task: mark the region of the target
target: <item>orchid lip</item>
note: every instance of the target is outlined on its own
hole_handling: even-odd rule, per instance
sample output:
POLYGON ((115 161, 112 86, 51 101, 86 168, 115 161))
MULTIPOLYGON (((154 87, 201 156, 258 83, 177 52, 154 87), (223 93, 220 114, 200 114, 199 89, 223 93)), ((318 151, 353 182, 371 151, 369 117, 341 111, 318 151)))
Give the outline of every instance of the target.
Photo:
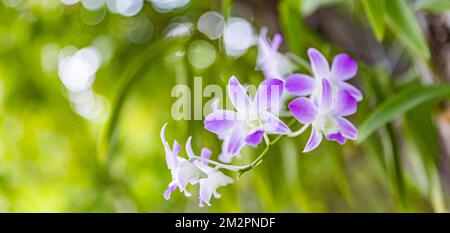
POLYGON ((332 117, 328 115, 320 115, 316 120, 315 124, 317 125, 319 130, 325 134, 329 134, 338 132, 339 127, 338 126, 337 121, 332 117))

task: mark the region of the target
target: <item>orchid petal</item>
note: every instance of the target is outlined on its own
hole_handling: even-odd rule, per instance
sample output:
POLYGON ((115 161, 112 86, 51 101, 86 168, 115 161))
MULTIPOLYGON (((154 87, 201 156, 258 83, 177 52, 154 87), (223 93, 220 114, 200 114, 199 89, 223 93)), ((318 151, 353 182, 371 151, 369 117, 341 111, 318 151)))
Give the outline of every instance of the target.
POLYGON ((309 48, 311 49, 308 49, 308 53, 309 59, 311 63, 311 67, 315 77, 320 79, 327 78, 329 77, 330 73, 329 65, 327 61, 323 55, 317 50, 313 48, 309 48))
POLYGON ((258 112, 267 111, 265 110, 274 109, 278 109, 279 107, 280 101, 283 91, 283 85, 284 85, 283 81, 282 81, 278 79, 265 79, 260 85, 255 96, 254 102, 254 106, 256 106, 258 112))
POLYGON ((226 163, 230 163, 235 155, 228 153, 228 142, 226 142, 224 141, 222 145, 222 151, 219 155, 218 157, 221 162, 226 163))
POLYGON ((356 61, 346 54, 339 54, 334 58, 333 63, 331 69, 331 75, 333 80, 340 81, 345 81, 352 78, 356 75, 358 67, 356 61))
POLYGON ((269 112, 264 112, 261 117, 263 122, 262 124, 262 128, 263 128, 265 132, 272 134, 287 134, 291 133, 291 131, 287 125, 276 116, 273 114, 269 112))
POLYGON ((292 74, 287 77, 287 78, 285 86, 286 90, 295 95, 300 96, 304 96, 309 95, 313 92, 316 87, 316 79, 313 78, 307 75, 301 74, 292 74))
POLYGON ((313 126, 311 130, 311 134, 306 146, 305 147, 303 151, 303 153, 306 153, 311 151, 318 147, 321 141, 322 141, 323 135, 313 126))
MULTIPOLYGON (((201 153, 201 157, 203 160, 209 160, 212 154, 212 151, 210 149, 206 148, 202 148, 201 153)), ((205 162, 207 161, 203 161, 205 162)))
POLYGON ((322 79, 322 86, 320 100, 319 109, 321 109, 323 111, 327 110, 331 108, 333 104, 333 96, 332 89, 331 85, 329 81, 325 79, 322 79))
POLYGON ((178 154, 181 150, 182 148, 180 144, 179 144, 177 140, 174 140, 173 144, 172 153, 175 158, 177 158, 175 157, 179 155, 178 154))
POLYGON ((166 200, 169 200, 171 196, 171 193, 175 191, 178 185, 177 183, 173 182, 171 182, 166 190, 165 189, 164 196, 166 200))
POLYGON ((346 138, 340 133, 334 133, 332 134, 327 134, 326 136, 327 140, 331 141, 335 141, 342 145, 345 144, 346 140, 346 138))
POLYGON ((211 171, 213 172, 209 173, 207 178, 203 179, 200 180, 199 201, 200 201, 199 206, 202 207, 204 203, 210 206, 210 200, 213 194, 217 192, 216 190, 221 186, 225 186, 234 182, 231 178, 218 171, 211 171))
POLYGON ((308 99, 305 97, 301 97, 294 100, 289 103, 288 107, 293 116, 300 122, 304 124, 308 124, 314 121, 318 115, 318 110, 314 104, 308 99))
POLYGON ((187 154, 189 158, 191 158, 195 157, 195 154, 192 149, 191 142, 192 137, 191 136, 189 137, 188 138, 186 142, 186 154, 187 154))
POLYGON ((245 135, 242 131, 242 128, 240 127, 235 127, 229 136, 228 140, 227 151, 229 154, 234 155, 238 154, 245 144, 245 135))
POLYGON ((363 96, 360 90, 359 90, 355 87, 350 84, 349 84, 345 82, 341 82, 340 84, 339 82, 339 88, 343 90, 345 90, 358 102, 362 100, 363 98, 363 96))
POLYGON ((264 133, 264 131, 262 130, 257 130, 253 132, 248 134, 245 138, 245 142, 250 145, 255 146, 261 143, 264 133))
POLYGON ((279 48, 283 41, 283 38, 282 37, 278 32, 273 38, 271 45, 273 51, 276 52, 279 48))
POLYGON ((187 160, 184 160, 180 162, 178 174, 177 173, 178 186, 182 192, 184 192, 187 197, 191 193, 187 192, 186 187, 189 183, 192 184, 196 184, 203 178, 207 175, 191 162, 187 160))
POLYGON ((216 191, 216 192, 213 193, 213 196, 217 199, 221 198, 221 194, 216 191))
POLYGON ((356 128, 351 122, 346 119, 342 117, 337 117, 336 119, 340 128, 340 131, 343 136, 350 139, 355 140, 356 140, 358 133, 358 132, 356 128))
POLYGON ((204 126, 207 130, 216 134, 222 134, 226 132, 232 128, 236 123, 238 120, 238 113, 233 111, 227 110, 218 110, 214 112, 213 112, 206 117, 204 121, 204 126))
POLYGON ((334 114, 338 116, 346 116, 354 114, 357 110, 357 101, 345 90, 339 90, 336 97, 336 102, 333 111, 334 114))
POLYGON ((233 105, 239 113, 240 112, 244 112, 248 111, 249 108, 251 103, 248 95, 245 89, 234 76, 232 77, 231 77, 229 81, 228 88, 229 96, 233 105))
POLYGON ((167 124, 168 123, 165 123, 162 128, 160 132, 160 137, 163 144, 165 150, 166 162, 169 169, 173 169, 176 166, 177 162, 177 156, 180 149, 181 151, 181 147, 177 142, 178 146, 177 147, 174 141, 173 149, 171 149, 165 137, 165 131, 167 124), (179 149, 178 151, 178 147, 179 146, 179 149), (176 152, 178 153, 173 153, 176 152))

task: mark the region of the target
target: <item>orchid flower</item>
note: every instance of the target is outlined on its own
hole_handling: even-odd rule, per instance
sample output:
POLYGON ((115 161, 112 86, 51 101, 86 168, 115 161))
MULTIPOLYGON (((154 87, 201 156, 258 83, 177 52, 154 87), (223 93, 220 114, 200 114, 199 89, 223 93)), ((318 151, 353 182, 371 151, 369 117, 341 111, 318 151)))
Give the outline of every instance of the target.
POLYGON ((330 70, 329 64, 323 55, 317 50, 311 47, 308 51, 309 59, 311 63, 311 67, 315 78, 309 76, 304 74, 292 74, 288 76, 285 86, 289 92, 298 96, 305 96, 312 95, 313 99, 316 97, 321 85, 322 80, 325 79, 331 84, 333 90, 345 90, 358 102, 362 100, 362 93, 355 87, 345 82, 346 81, 352 78, 356 75, 358 66, 356 62, 351 57, 346 54, 339 54, 334 59, 330 70))
POLYGON ((356 112, 357 106, 357 100, 345 89, 340 89, 334 96, 330 82, 326 79, 322 79, 321 83, 320 96, 315 102, 305 97, 300 97, 292 101, 288 106, 288 107, 295 118, 303 124, 312 125, 311 135, 303 151, 305 153, 314 149, 319 145, 323 138, 323 134, 329 141, 336 141, 340 144, 344 144, 347 139, 355 140, 357 136, 357 130, 351 122, 344 118, 344 116, 349 116, 356 112))
POLYGON ((171 172, 172 180, 169 184, 167 190, 163 193, 166 200, 170 199, 171 193, 177 189, 177 188, 187 196, 192 195, 187 191, 186 187, 189 183, 194 184, 198 183, 200 179, 206 177, 205 173, 191 162, 179 156, 178 155, 182 148, 178 142, 174 139, 173 147, 171 148, 166 140, 164 135, 167 122, 162 128, 160 134, 161 139, 164 146, 166 157, 166 161, 167 165, 171 172))
MULTIPOLYGON (((210 206, 210 200, 213 194, 215 198, 220 198, 221 196, 217 191, 218 187, 225 186, 234 182, 234 180, 224 174, 216 169, 210 167, 206 161, 211 157, 211 151, 205 147, 201 151, 201 161, 196 160, 194 162, 198 168, 200 168, 208 177, 200 179, 199 204, 200 207, 203 207, 204 203, 210 206)), ((193 151, 191 145, 191 137, 189 137, 186 146, 186 151, 190 159, 191 158, 197 157, 193 151)))
POLYGON ((268 31, 266 27, 262 27, 258 40, 258 47, 257 68, 261 69, 266 79, 272 78, 284 80, 286 75, 290 73, 294 70, 294 66, 289 60, 289 59, 282 54, 278 52, 278 50, 283 40, 282 36, 280 34, 276 34, 273 38, 271 44, 267 38, 267 33, 268 31))
POLYGON ((273 134, 289 134, 290 130, 285 123, 280 120, 276 115, 270 112, 272 108, 277 110, 279 103, 283 88, 283 81, 276 79, 266 79, 259 87, 253 101, 248 95, 245 89, 234 76, 229 79, 228 90, 230 99, 236 111, 226 110, 217 110, 208 115, 205 119, 204 125, 207 130, 223 138, 226 151, 221 158, 223 162, 230 162, 233 156, 239 153, 245 144, 255 146, 261 143, 264 133, 273 134))

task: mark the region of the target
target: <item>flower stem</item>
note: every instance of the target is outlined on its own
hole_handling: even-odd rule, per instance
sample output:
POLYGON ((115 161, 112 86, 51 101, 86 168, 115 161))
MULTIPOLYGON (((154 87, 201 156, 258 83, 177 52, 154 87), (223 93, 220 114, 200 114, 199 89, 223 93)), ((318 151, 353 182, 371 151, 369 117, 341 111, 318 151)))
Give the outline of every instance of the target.
POLYGON ((303 127, 296 131, 291 133, 292 134, 287 135, 290 137, 295 137, 301 134, 308 128, 309 124, 304 125, 303 127))
POLYGON ((266 146, 261 154, 250 164, 238 170, 238 177, 239 177, 244 173, 259 165, 262 161, 264 159, 265 155, 269 150, 271 143, 270 145, 270 141, 267 136, 264 138, 268 138, 264 141, 266 142, 266 146))
POLYGON ((197 160, 218 166, 220 168, 222 168, 237 172, 238 171, 241 169, 245 168, 250 165, 237 166, 235 165, 230 165, 222 163, 216 161, 203 158, 202 158, 198 156, 194 156, 189 159, 189 161, 197 160))

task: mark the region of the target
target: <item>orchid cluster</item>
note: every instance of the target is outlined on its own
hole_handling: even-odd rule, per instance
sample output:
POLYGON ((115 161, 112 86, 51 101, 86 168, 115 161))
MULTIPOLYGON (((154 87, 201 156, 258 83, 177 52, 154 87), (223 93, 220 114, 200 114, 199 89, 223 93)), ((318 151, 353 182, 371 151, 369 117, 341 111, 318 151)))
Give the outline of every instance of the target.
POLYGON ((191 146, 191 136, 186 143, 186 149, 187 159, 179 156, 181 147, 175 139, 171 148, 166 140, 164 134, 167 123, 161 129, 161 139, 165 149, 167 165, 172 175, 172 180, 164 194, 165 198, 169 199, 172 192, 178 189, 187 196, 192 195, 187 190, 187 185, 200 184, 200 206, 209 205, 212 196, 219 198, 218 188, 233 183, 233 179, 221 172, 220 168, 241 174, 257 166, 263 159, 270 146, 283 136, 295 137, 311 128, 311 134, 302 152, 310 152, 319 146, 324 137, 328 140, 343 144, 349 139, 353 140, 357 139, 357 129, 346 117, 354 114, 357 110, 357 103, 362 100, 362 93, 355 87, 346 82, 357 75, 357 64, 348 54, 340 54, 336 56, 330 66, 327 60, 318 50, 311 48, 307 51, 313 76, 299 73, 292 73, 294 66, 287 56, 277 51, 282 42, 282 37, 278 33, 271 42, 267 37, 267 29, 263 28, 259 36, 257 66, 264 75, 265 79, 259 86, 254 96, 250 96, 244 86, 234 76, 229 79, 228 88, 228 94, 235 111, 213 107, 212 111, 204 120, 205 129, 215 134, 222 142, 222 151, 218 157, 220 162, 209 159, 212 153, 208 148, 203 148, 199 157, 194 153, 191 146), (243 148, 247 145, 254 147, 258 146, 263 140, 266 145, 265 149, 251 164, 240 166, 230 165, 234 157, 238 156, 243 148), (287 105, 290 115, 304 126, 294 132, 279 118, 277 113, 288 97, 295 97, 287 105), (268 135, 278 135, 272 142, 268 135))

